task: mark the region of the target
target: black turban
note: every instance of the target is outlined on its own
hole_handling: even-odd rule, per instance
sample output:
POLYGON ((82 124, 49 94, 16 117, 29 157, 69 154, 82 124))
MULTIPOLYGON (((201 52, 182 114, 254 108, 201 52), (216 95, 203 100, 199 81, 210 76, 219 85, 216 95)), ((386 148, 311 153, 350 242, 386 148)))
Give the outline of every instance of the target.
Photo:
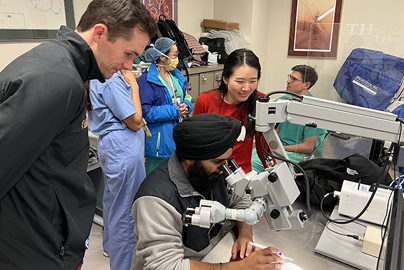
POLYGON ((229 148, 233 148, 235 142, 240 134, 242 125, 240 121, 234 118, 217 114, 201 114, 186 119, 175 126, 173 132, 173 137, 176 144, 176 150, 179 156, 185 159, 192 160, 205 160, 217 158, 226 152, 229 148))

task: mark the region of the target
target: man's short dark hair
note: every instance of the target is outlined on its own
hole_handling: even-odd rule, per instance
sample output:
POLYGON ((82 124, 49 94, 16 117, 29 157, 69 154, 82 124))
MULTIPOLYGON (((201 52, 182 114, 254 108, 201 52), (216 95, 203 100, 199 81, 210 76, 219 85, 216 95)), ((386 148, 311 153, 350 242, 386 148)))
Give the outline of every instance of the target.
POLYGON ((306 65, 297 65, 291 68, 292 71, 300 72, 303 82, 310 82, 310 85, 308 89, 309 89, 316 83, 318 79, 318 75, 314 68, 310 66, 306 65))
POLYGON ((122 37, 129 41, 132 37, 133 29, 138 26, 142 31, 148 34, 151 39, 157 32, 157 25, 147 9, 139 0, 92 0, 78 23, 77 30, 80 32, 84 32, 90 30, 95 25, 101 23, 106 25, 108 29, 108 38, 110 41, 114 41, 118 38, 122 37))

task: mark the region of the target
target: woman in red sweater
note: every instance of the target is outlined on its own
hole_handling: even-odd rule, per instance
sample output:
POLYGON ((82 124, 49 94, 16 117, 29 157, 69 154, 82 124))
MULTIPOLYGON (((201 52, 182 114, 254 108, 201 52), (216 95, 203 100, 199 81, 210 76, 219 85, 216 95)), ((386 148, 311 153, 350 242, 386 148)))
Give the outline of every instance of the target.
POLYGON ((264 165, 265 163, 262 157, 262 151, 258 144, 258 137, 255 131, 255 123, 247 120, 248 115, 255 115, 256 99, 260 96, 264 96, 264 94, 257 91, 258 83, 261 76, 261 68, 258 57, 250 50, 246 49, 239 49, 232 52, 227 58, 224 65, 221 84, 218 89, 213 90, 200 94, 195 103, 193 115, 205 113, 216 113, 233 117, 243 122, 243 127, 242 132, 234 146, 233 151, 233 156, 239 165, 247 173, 251 171, 251 157, 253 148, 254 136, 256 137, 257 145, 257 153, 264 165))

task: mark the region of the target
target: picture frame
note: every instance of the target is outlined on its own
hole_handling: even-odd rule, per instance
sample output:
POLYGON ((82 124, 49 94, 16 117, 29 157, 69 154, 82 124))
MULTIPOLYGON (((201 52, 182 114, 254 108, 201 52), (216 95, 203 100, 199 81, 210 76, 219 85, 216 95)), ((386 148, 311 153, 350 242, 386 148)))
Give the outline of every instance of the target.
POLYGON ((174 20, 177 25, 178 25, 178 0, 142 0, 143 3, 152 16, 157 23, 161 14, 166 15, 166 19, 174 20))
POLYGON ((290 28, 288 52, 288 56, 322 57, 336 58, 342 6, 342 0, 292 0, 292 6, 290 28))
POLYGON ((59 1, 47 1, 39 2, 39 1, 23 2, 0 1, 0 41, 21 41, 44 40, 54 40, 61 25, 65 25, 71 29, 75 29, 75 24, 73 4, 73 0, 61 0, 59 1), (36 20, 35 18, 40 18, 40 20, 36 20))

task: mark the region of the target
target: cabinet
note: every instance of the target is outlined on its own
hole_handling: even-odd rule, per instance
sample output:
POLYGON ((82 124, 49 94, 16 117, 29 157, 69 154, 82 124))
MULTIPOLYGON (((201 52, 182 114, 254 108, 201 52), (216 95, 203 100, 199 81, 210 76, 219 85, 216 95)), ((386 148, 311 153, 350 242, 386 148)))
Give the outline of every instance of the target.
MULTIPOLYGON (((188 69, 189 73, 189 82, 187 86, 187 90, 188 94, 192 96, 192 102, 194 103, 197 97, 202 93, 213 89, 217 89, 219 86, 222 78, 223 64, 217 64, 219 65, 203 66, 201 67, 188 69)), ((183 75, 186 76, 185 71, 182 71, 183 75)))

